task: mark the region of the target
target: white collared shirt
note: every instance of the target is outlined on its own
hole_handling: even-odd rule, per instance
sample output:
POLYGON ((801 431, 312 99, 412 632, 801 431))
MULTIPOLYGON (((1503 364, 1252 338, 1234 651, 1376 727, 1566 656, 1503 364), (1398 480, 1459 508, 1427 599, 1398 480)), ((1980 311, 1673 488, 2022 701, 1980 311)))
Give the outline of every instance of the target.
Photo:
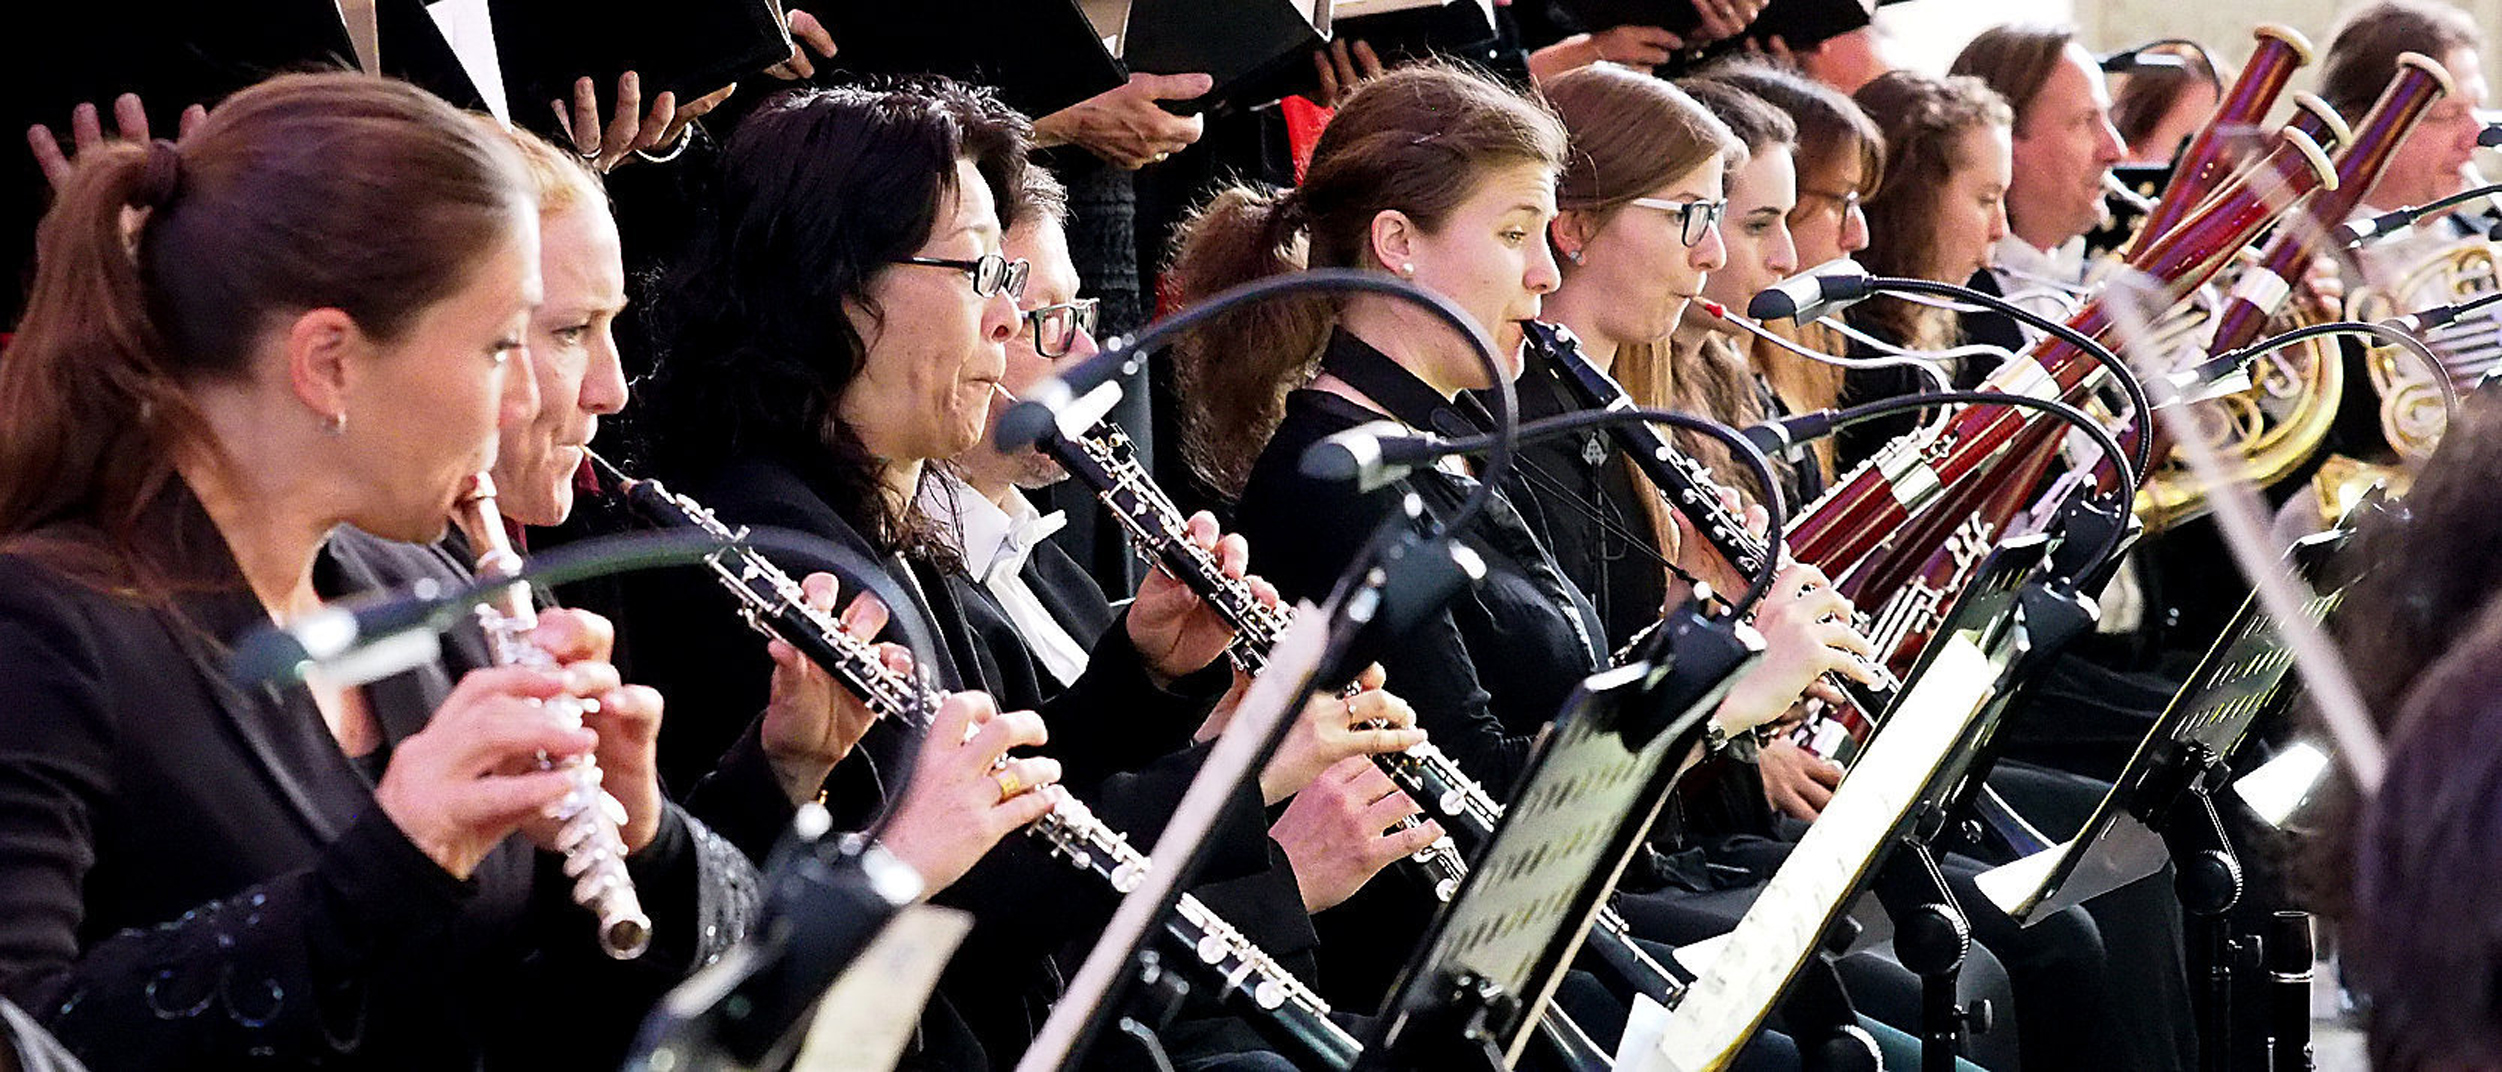
POLYGON ((1021 575, 1035 547, 1066 524, 1064 512, 1040 513, 1018 492, 1010 490, 1011 510, 1003 510, 952 474, 934 470, 924 482, 920 508, 938 524, 940 535, 957 551, 968 574, 999 602, 1016 631, 1039 664, 1064 687, 1073 683, 1086 669, 1089 651, 1054 617, 1021 575))

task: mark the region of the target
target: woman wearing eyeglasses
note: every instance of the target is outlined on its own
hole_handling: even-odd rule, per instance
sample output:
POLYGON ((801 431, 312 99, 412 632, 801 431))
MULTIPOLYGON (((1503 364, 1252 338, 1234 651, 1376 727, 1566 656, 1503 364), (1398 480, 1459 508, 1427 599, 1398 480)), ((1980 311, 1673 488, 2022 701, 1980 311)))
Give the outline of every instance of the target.
MULTIPOLYGON (((1796 125, 1797 137, 1792 155, 1797 177, 1796 202, 1786 219, 1801 271, 1865 250, 1869 241, 1868 221, 1860 203, 1875 190, 1885 161, 1883 134, 1846 94, 1782 68, 1754 63, 1737 63, 1712 68, 1705 77, 1739 88, 1780 110, 1796 125)), ((1771 398, 1787 413, 1837 407, 1843 390, 1844 368, 1801 356, 1772 342, 1758 338, 1738 341, 1748 360, 1770 388, 1771 398)), ((1782 322, 1766 326, 1821 353, 1844 353, 1847 343, 1836 331, 1820 325, 1800 326, 1782 322)), ((1814 458, 1813 477, 1828 485, 1835 475, 1835 442, 1827 439, 1813 442, 1806 457, 1814 458)), ((1801 479, 1802 490, 1813 482, 1801 479)))
MULTIPOLYGON (((1154 578, 1118 628, 1107 630, 1075 680, 1050 690, 983 640, 956 574, 961 558, 920 503, 940 461, 962 455, 982 440, 1011 341, 1032 328, 1017 304, 1033 268, 1001 251, 1029 150, 1024 120, 978 91, 935 79, 899 88, 802 91, 766 104, 735 133, 723 156, 718 217, 664 282, 657 306, 666 349, 647 399, 658 471, 733 525, 774 525, 824 536, 883 563, 938 633, 929 668, 942 688, 989 691, 1005 709, 1040 707, 1052 728, 1049 769, 1136 844, 1151 844, 1201 755, 1186 746, 1213 690, 1190 691, 1186 680, 1219 656, 1232 635, 1176 581, 1154 578)), ((976 925, 940 992, 969 1026, 978 1051, 928 1055, 949 1068, 1003 1063, 1021 1049, 1053 984, 1047 956, 1105 920, 1110 888, 1022 838, 1008 839, 940 897, 975 914, 976 925)), ((629 594, 627 614, 638 674, 694 701, 708 737, 680 737, 670 761, 700 772, 762 705, 763 663, 720 594, 693 577, 629 594)), ((1211 882, 1269 869, 1263 806, 1298 787, 1261 783, 1238 793, 1219 828, 1211 882)), ((839 819, 860 820, 893 788, 879 784, 907 733, 881 722, 833 775, 828 793, 839 819)), ((1011 744, 1042 745, 1042 722, 1020 713, 1003 717, 1029 726, 1011 744)), ((1033 779, 1002 775, 1000 801, 1019 796, 1033 779)), ((1371 735, 1404 747, 1414 731, 1387 730, 1371 735)))

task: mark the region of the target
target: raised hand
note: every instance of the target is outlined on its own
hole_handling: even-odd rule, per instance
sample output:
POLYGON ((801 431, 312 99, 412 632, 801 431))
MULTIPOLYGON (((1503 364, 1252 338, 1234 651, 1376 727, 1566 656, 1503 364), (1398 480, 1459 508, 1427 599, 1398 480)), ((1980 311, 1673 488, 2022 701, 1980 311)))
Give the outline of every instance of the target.
POLYGON ((941 705, 921 744, 915 771, 880 839, 886 848, 915 869, 932 893, 954 882, 1006 835, 1039 819, 1053 808, 1055 790, 1046 790, 1062 776, 1058 761, 1043 757, 1017 758, 994 770, 994 764, 1012 748, 1043 745, 1048 736, 1041 718, 1032 712, 997 713, 993 699, 981 692, 951 694, 941 705))
POLYGON ((1328 107, 1336 107, 1363 82, 1384 73, 1385 66, 1369 43, 1340 38, 1327 47, 1314 50, 1313 57, 1320 89, 1318 103, 1328 107))
MULTIPOLYGON (((622 684, 617 670, 609 663, 614 641, 614 626, 601 616, 580 610, 554 609, 543 611, 531 641, 547 652, 564 668, 571 694, 594 701, 584 713, 584 725, 598 735, 594 758, 602 774, 602 787, 621 807, 625 817, 619 824, 620 835, 629 851, 639 850, 654 838, 665 802, 658 781, 656 749, 663 708, 661 694, 649 687, 622 684)), ((551 826, 542 842, 553 848, 551 826)), ((532 828, 534 838, 544 833, 532 828)))
POLYGON ((1763 634, 1766 646, 1764 660, 1736 682, 1714 717, 1730 733, 1767 723, 1785 714, 1803 695, 1840 699, 1822 691, 1819 678, 1833 672, 1871 685, 1877 676, 1866 660, 1875 656, 1873 645, 1850 624, 1854 610, 1815 567, 1794 562, 1784 567, 1757 610, 1754 625, 1763 634))
MULTIPOLYGON (((47 125, 35 124, 27 129, 29 147, 50 188, 58 190, 74 170, 75 160, 96 146, 113 141, 147 142, 151 137, 151 128, 140 96, 127 92, 114 100, 113 109, 116 129, 109 135, 104 129, 100 111, 94 103, 81 103, 73 110, 70 123, 71 149, 65 153, 59 135, 47 125)), ((182 111, 178 123, 177 140, 188 137, 206 117, 206 107, 195 103, 182 111)))
POLYGON ((1133 170, 1162 160, 1196 142, 1204 130, 1202 116, 1177 117, 1156 103, 1163 100, 1188 100, 1204 95, 1213 88, 1213 78, 1204 74, 1153 75, 1133 73, 1127 84, 1038 119, 1033 123, 1038 147, 1075 143, 1116 166, 1133 170))
POLYGON ((1414 727, 1414 710, 1402 699, 1382 689, 1384 674, 1378 666, 1372 666, 1358 679, 1359 690, 1353 696, 1317 695, 1311 698, 1259 777, 1264 798, 1273 804, 1307 787, 1326 769, 1350 758, 1405 751, 1426 740, 1426 732, 1414 727))
POLYGON ((767 69, 769 75, 786 81, 812 78, 816 68, 808 53, 813 50, 819 58, 831 58, 837 53, 837 46, 830 32, 813 16, 802 10, 793 9, 788 12, 787 27, 794 41, 792 55, 788 60, 767 69))
POLYGON ((734 83, 681 106, 672 92, 664 91, 654 98, 647 113, 643 107, 639 75, 631 70, 620 75, 613 115, 604 126, 599 115, 596 82, 587 75, 576 82, 572 101, 550 102, 570 146, 597 170, 605 173, 629 161, 636 152, 647 153, 677 144, 693 121, 714 109, 737 88, 734 83))
POLYGON ((1353 756, 1331 765, 1287 806, 1269 832, 1289 858, 1307 912, 1316 913, 1343 902, 1381 869, 1428 846, 1443 835, 1440 827, 1430 820, 1395 832, 1390 827, 1421 812, 1419 806, 1404 794, 1368 759, 1353 756))

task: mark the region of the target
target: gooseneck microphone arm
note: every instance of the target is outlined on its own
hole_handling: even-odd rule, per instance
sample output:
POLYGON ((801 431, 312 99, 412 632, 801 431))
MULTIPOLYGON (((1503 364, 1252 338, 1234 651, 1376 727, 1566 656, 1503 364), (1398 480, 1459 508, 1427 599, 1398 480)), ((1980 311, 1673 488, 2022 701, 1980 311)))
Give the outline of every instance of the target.
MULTIPOLYGON (((1871 290, 1930 295, 1962 301, 1992 309, 2062 340, 2105 367, 2128 396, 2136 414, 2134 419, 2142 423, 2151 419, 2153 408, 2143 384, 2125 362, 2108 348, 2066 324, 2041 315, 2002 298, 1959 285, 1906 277, 1873 277, 1868 281, 1871 290)), ((2131 451, 2114 452, 2113 458, 2130 457, 2132 473, 2141 479, 2151 467, 2152 435, 2139 434, 2131 451)))
POLYGON ((2308 325, 2215 356, 2191 369, 2195 382, 2217 381, 2263 355, 2317 338, 2340 335, 2375 337, 2407 351, 2427 368, 2448 415, 2455 418, 2461 402, 2446 366, 2414 332, 2443 325, 2474 309, 2502 302, 2502 291, 2465 302, 2447 305, 2382 322, 2332 321, 2308 325))
MULTIPOLYGON (((1879 293, 1939 297, 1975 305, 2001 313, 2062 340, 2104 367, 2127 393, 2140 423, 2151 418, 2152 407, 2142 383, 2115 353, 2076 329, 2000 298, 1960 285, 1913 278, 1874 276, 1849 258, 1840 258, 1787 279, 1755 296, 1746 311, 1756 319, 1811 319, 1879 293)), ((2129 457, 2133 474, 2141 478, 2151 467, 2152 436, 2139 435, 2134 450, 2114 451, 2112 458, 2129 457)))
MULTIPOLYGON (((1749 427, 1743 434, 1759 446, 1785 447, 1834 434, 1846 427, 1892 414, 1939 404, 1997 405, 2036 410, 2050 415, 2082 431, 2113 458, 2123 453, 2115 436, 2098 421, 2074 406, 2052 399, 2000 391, 1948 391, 1890 397, 1843 409, 1813 411, 1749 427)), ((2092 568, 2116 558, 2125 542, 2125 526, 2115 526, 2091 559, 2074 572, 2080 576, 2094 572, 2092 568)), ((2114 467, 2120 503, 2133 503, 2139 482, 2126 467, 2114 467)))
MULTIPOLYGON (((1389 297, 1421 308, 1461 337, 1486 376, 1498 440, 1488 452, 1483 481, 1439 528, 1444 533, 1460 533, 1489 504, 1495 485, 1512 464, 1511 432, 1518 424, 1514 386, 1483 327, 1445 297, 1382 272, 1327 267, 1274 276, 1232 287, 1151 325, 1132 338, 1109 340, 1101 352, 1033 387, 1001 416, 993 438, 997 450, 1014 451, 1031 445, 1059 422, 1059 412, 1110 382, 1141 367, 1146 355, 1181 333, 1240 307, 1297 295, 1367 293, 1389 297)), ((1062 431, 1078 435, 1091 420, 1062 431)))
MULTIPOLYGON (((2502 193, 2502 182, 2477 186, 2421 205, 2402 208, 2369 218, 2350 221, 2339 227, 2338 233, 2348 247, 2355 247, 2380 236, 2397 231, 2413 224, 2425 217, 2478 199, 2502 193)), ((2497 135, 2494 143, 2486 143, 2480 135, 2480 144, 2502 144, 2502 135, 2497 135)), ((2502 130, 2502 125, 2487 130, 2502 130)))

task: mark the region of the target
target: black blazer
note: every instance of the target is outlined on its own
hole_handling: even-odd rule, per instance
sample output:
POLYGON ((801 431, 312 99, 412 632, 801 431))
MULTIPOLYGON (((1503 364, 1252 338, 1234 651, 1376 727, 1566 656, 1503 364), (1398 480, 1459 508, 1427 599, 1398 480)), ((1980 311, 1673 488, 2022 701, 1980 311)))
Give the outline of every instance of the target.
MULTIPOLYGON (((657 934, 642 959, 613 962, 596 949, 591 918, 571 904, 559 860, 515 836, 494 850, 467 881, 453 879, 410 843, 374 802, 370 784, 332 738, 306 689, 229 685, 226 646, 267 619, 205 514, 178 484, 145 523, 175 575, 194 581, 151 604, 113 578, 90 584, 63 573, 61 551, 104 547, 100 533, 60 526, 15 541, 0 566, 0 780, 0 989, 29 1008, 73 1050, 98 1068, 226 1067, 260 1054, 283 1064, 365 1068, 616 1067, 644 1010, 703 956, 706 919, 699 919, 700 832, 673 810, 631 869, 657 934)), ((315 579, 325 596, 462 573, 433 549, 394 544, 342 528, 324 550, 315 579)), ((443 659, 371 684, 365 692, 390 747, 421 729, 459 674, 483 661, 475 636, 446 646, 443 659)))

